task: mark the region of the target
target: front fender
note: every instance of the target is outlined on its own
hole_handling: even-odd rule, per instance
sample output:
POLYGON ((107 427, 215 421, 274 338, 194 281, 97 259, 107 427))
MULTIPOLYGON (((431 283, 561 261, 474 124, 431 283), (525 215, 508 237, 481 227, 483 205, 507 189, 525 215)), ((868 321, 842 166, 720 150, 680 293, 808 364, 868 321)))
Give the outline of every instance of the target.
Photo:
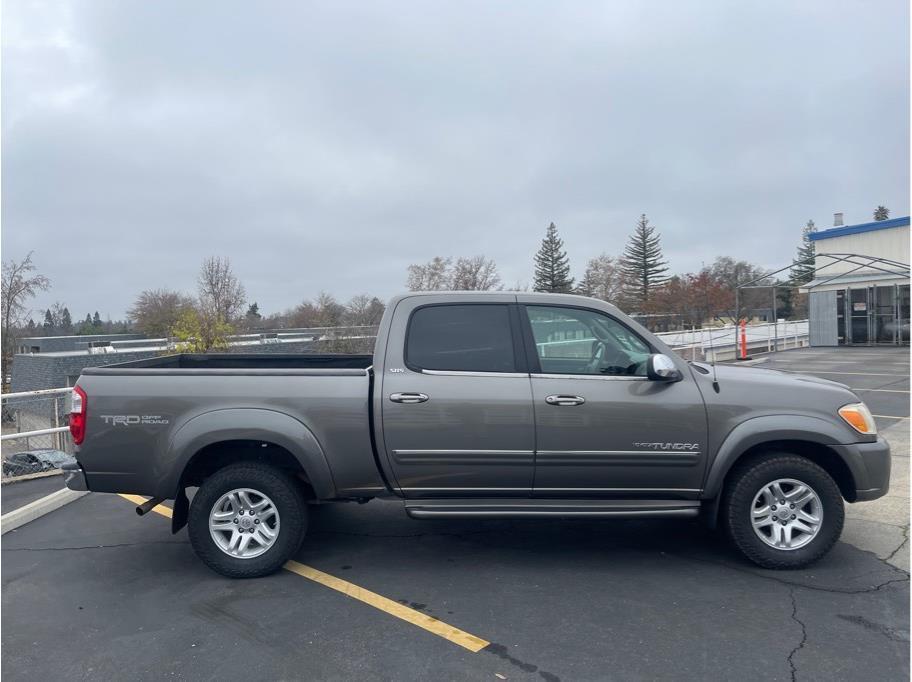
POLYGON ((799 415, 767 415, 744 421, 732 429, 721 445, 709 468, 703 488, 703 498, 710 499, 716 497, 720 491, 725 477, 739 457, 751 448, 767 442, 789 440, 810 442, 831 447, 833 451, 849 468, 856 481, 865 476, 860 463, 842 455, 843 448, 835 447, 850 442, 852 437, 840 424, 816 417, 799 415))
POLYGON ((335 496, 335 487, 330 468, 320 444, 305 424, 287 414, 262 408, 233 408, 207 412, 188 420, 172 435, 167 452, 159 459, 161 470, 156 478, 161 481, 158 496, 174 498, 178 490, 181 476, 194 454, 205 447, 222 441, 239 440, 251 440, 272 443, 289 451, 301 465, 318 499, 327 499, 335 496))

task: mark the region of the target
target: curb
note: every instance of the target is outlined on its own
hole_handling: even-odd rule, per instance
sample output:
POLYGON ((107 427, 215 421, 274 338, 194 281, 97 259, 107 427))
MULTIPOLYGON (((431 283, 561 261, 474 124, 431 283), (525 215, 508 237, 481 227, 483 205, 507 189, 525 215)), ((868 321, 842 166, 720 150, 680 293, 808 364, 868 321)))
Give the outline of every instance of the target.
POLYGON ((0 535, 4 534, 58 509, 86 495, 89 491, 75 491, 65 488, 56 492, 32 502, 24 506, 0 516, 0 535))
POLYGON ((54 469, 45 472, 41 472, 6 478, 0 480, 0 485, 4 486, 21 482, 54 476, 62 475, 62 470, 58 469, 54 469))

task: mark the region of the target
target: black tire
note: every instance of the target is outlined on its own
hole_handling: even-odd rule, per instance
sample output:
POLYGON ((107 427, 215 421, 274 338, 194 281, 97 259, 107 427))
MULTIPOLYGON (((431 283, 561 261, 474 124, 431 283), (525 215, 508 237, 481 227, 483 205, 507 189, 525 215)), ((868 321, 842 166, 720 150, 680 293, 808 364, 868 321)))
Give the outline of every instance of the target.
POLYGON ((840 537, 844 522, 844 505, 841 493, 833 478, 822 468, 808 459, 788 453, 776 452, 763 455, 736 466, 729 478, 723 495, 722 508, 728 533, 739 550, 750 560, 763 568, 774 569, 793 569, 805 567, 820 559, 829 551, 840 537), (795 549, 778 549, 767 544, 759 538, 752 525, 752 509, 754 498, 762 488, 779 479, 795 479, 809 485, 819 497, 823 510, 822 522, 816 536, 804 545, 795 549))
POLYGON ((206 478, 193 498, 190 508, 188 522, 188 532, 192 547, 201 560, 214 571, 229 578, 252 578, 264 576, 275 572, 299 549, 307 529, 307 505, 300 486, 289 474, 277 468, 258 462, 232 464, 206 478), (280 522, 278 535, 271 547, 261 555, 251 558, 233 557, 222 550, 213 539, 209 530, 209 516, 213 507, 224 494, 237 488, 249 488, 261 492, 270 498, 278 511, 280 522))

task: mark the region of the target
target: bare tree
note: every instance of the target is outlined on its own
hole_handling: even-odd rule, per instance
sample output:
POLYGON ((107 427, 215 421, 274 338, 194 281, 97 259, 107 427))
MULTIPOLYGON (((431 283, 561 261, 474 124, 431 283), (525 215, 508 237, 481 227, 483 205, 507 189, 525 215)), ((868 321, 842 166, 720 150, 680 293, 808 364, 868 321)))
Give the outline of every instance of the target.
POLYGON ((369 326, 379 324, 380 319, 385 309, 384 304, 376 297, 372 297, 366 294, 353 296, 345 306, 345 317, 347 324, 354 326, 369 326))
POLYGON ((229 258, 211 257, 203 262, 198 279, 198 290, 201 308, 204 314, 209 315, 222 322, 231 322, 239 318, 246 301, 246 294, 245 289, 233 272, 229 258))
POLYGON ((410 291, 432 291, 447 290, 451 288, 451 275, 450 271, 451 259, 435 256, 432 260, 424 264, 413 264, 408 267, 408 273, 407 286, 410 291))
POLYGON ((314 303, 317 313, 317 326, 326 327, 342 326, 345 307, 339 304, 331 294, 321 291, 314 303))
POLYGON ((151 337, 170 336, 185 310, 193 306, 193 301, 189 296, 176 291, 165 289, 154 289, 141 292, 127 314, 138 331, 151 337))
POLYGON ((589 260, 584 276, 578 285, 577 292, 582 295, 589 296, 613 303, 618 303, 622 296, 624 288, 624 279, 620 265, 616 259, 604 253, 589 260))
POLYGON ((0 369, 0 382, 5 383, 9 375, 11 358, 16 344, 16 329, 24 324, 29 311, 26 307, 26 302, 40 291, 46 291, 50 286, 50 280, 45 276, 36 272, 36 267, 32 261, 32 251, 22 261, 9 260, 2 263, 2 293, 0 299, 2 306, 2 361, 0 369))
POLYGON ((450 285, 453 290, 472 291, 484 291, 498 289, 502 289, 501 279, 497 271, 496 263, 492 260, 480 255, 472 257, 461 257, 456 260, 450 279, 450 285))

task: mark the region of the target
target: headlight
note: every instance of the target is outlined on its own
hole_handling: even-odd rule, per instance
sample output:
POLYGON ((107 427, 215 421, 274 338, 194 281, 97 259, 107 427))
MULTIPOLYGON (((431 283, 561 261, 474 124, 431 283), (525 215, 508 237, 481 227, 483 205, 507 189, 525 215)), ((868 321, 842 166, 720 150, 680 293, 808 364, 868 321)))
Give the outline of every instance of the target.
POLYGON ((844 421, 861 434, 870 435, 876 435, 877 431, 875 422, 867 406, 863 403, 857 403, 844 406, 837 411, 844 421))

